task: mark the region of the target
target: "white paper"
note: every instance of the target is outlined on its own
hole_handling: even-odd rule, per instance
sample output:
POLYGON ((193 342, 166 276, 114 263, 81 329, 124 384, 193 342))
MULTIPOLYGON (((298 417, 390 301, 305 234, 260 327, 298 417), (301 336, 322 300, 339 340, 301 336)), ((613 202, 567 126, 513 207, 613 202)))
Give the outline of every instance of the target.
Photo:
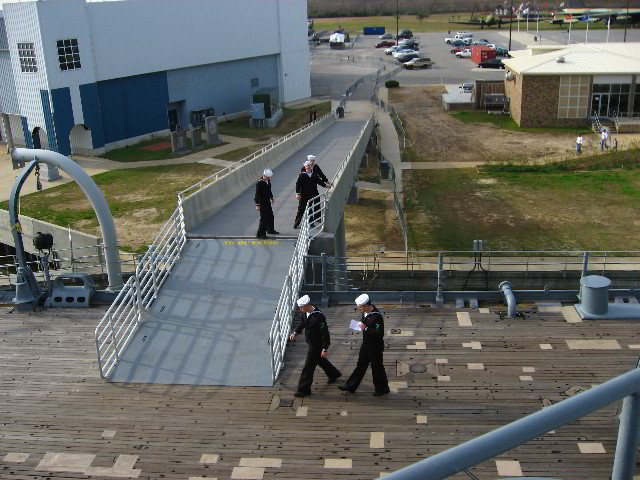
POLYGON ((351 320, 350 327, 352 330, 360 332, 361 330, 360 326, 360 322, 356 320, 351 320))

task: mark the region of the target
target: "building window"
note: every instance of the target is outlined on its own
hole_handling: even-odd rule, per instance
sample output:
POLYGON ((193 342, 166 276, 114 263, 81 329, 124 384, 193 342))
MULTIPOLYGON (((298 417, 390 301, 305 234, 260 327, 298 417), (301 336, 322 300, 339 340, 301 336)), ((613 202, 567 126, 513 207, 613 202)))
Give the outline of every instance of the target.
POLYGON ((627 84, 597 84, 593 83, 593 91, 591 99, 591 114, 604 117, 627 116, 629 113, 629 101, 631 85, 627 84))
POLYGON ((558 108, 558 118, 585 118, 588 116, 589 90, 590 76, 567 76, 560 76, 560 84, 558 108))
POLYGON ((637 83, 635 86, 634 100, 633 107, 633 116, 636 117, 640 117, 640 84, 637 83))
POLYGON ((259 79, 257 78, 252 78, 251 81, 251 88, 258 88, 259 86, 259 79))
POLYGON ((57 50, 60 70, 63 71, 72 70, 81 68, 81 64, 77 39, 66 39, 57 41, 57 50))
POLYGON ((18 54, 22 73, 34 73, 38 71, 37 66, 35 54, 34 43, 18 43, 18 54))

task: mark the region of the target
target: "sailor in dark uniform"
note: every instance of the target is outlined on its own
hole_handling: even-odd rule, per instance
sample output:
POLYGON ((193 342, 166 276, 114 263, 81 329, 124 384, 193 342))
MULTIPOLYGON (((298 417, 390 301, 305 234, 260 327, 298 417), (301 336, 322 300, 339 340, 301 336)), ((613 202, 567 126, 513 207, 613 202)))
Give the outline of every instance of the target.
POLYGON ((360 325, 362 332, 363 339, 359 354, 356 368, 344 384, 338 387, 340 390, 355 393, 365 374, 370 362, 374 385, 375 389, 374 396, 382 396, 390 392, 387 376, 383 363, 384 339, 384 321, 382 315, 378 310, 371 302, 367 294, 361 294, 355 301, 362 316, 360 325))
MULTIPOLYGON (((328 189, 328 184, 324 181, 316 174, 312 170, 313 166, 311 161, 307 160, 304 164, 305 168, 305 173, 300 173, 296 183, 296 197, 299 203, 294 225, 294 229, 297 229, 304 214, 308 201, 319 195, 317 186, 320 185, 328 189)), ((319 212, 312 215, 311 222, 312 222, 318 219, 320 215, 319 212)), ((316 200, 314 210, 314 211, 319 210, 318 200, 316 200)))
POLYGON ((256 238, 267 238, 267 233, 272 234, 276 234, 280 233, 274 230, 274 216, 272 208, 272 204, 274 200, 271 188, 271 177, 273 176, 273 172, 269 169, 265 169, 261 178, 256 184, 256 192, 254 198, 255 205, 260 215, 260 220, 256 238))
POLYGON ((300 378, 298 388, 294 396, 297 397, 304 397, 311 394, 311 389, 315 368, 319 365, 324 371, 329 379, 327 383, 332 384, 342 375, 330 362, 327 358, 327 352, 330 345, 330 336, 325 316, 314 306, 310 302, 310 296, 306 295, 297 300, 297 304, 299 308, 303 313, 303 319, 293 333, 289 336, 290 341, 295 341, 296 336, 305 330, 305 337, 308 348, 306 359, 300 378))
MULTIPOLYGON (((328 179, 316 162, 316 155, 307 155, 307 160, 312 162, 312 172, 314 173, 322 180, 327 184, 329 188, 333 185, 328 179)), ((301 173, 305 173, 305 167, 304 164, 301 168, 301 173)))

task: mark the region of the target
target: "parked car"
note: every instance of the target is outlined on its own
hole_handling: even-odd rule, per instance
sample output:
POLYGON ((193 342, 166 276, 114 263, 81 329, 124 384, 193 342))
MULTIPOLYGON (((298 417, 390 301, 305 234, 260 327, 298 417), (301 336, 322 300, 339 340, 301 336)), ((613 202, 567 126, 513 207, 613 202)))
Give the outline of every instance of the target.
POLYGON ((417 40, 413 39, 406 39, 399 42, 398 45, 409 47, 417 47, 419 46, 419 42, 417 40))
POLYGON ((450 44, 451 45, 455 47, 465 47, 469 45, 465 42, 461 40, 455 40, 457 41, 449 42, 450 44))
POLYGON ((494 50, 496 50, 496 45, 491 43, 487 43, 489 44, 486 44, 486 46, 494 50))
POLYGON ((459 86, 460 93, 471 93, 473 90, 474 84, 472 83, 464 83, 459 86))
POLYGON ((495 48, 497 56, 501 56, 505 57, 509 56, 508 49, 503 47, 498 46, 495 48))
POLYGON ((480 39, 478 40, 474 41, 473 40, 472 45, 488 45, 489 43, 490 42, 486 39, 480 39))
POLYGON ((405 53, 397 56, 396 59, 399 62, 404 64, 405 63, 411 60, 418 58, 420 58, 420 54, 417 52, 412 52, 408 53, 405 53))
POLYGON ((413 34, 411 30, 409 29, 404 29, 398 34, 397 38, 399 39, 408 38, 412 38, 413 36, 413 34))
POLYGON ((408 62, 404 63, 404 68, 409 69, 415 69, 419 68, 422 69, 432 67, 433 63, 430 58, 424 57, 419 57, 408 61, 408 62))
POLYGON ((384 50, 384 52, 386 55, 390 55, 394 52, 403 48, 402 46, 398 45, 394 45, 384 50))
POLYGON ((457 51, 455 55, 459 58, 469 58, 472 56, 472 52, 470 48, 466 48, 463 50, 458 52, 457 51))
POLYGON ((457 33, 456 31, 456 36, 464 37, 468 37, 469 38, 473 37, 473 34, 470 32, 458 31, 457 33))
POLYGON ((389 33, 386 33, 379 36, 379 39, 384 40, 390 39, 394 39, 395 36, 393 34, 389 33))
POLYGON ((501 59, 493 58, 494 59, 489 59, 479 63, 478 66, 480 68, 492 68, 496 69, 500 68, 505 69, 504 64, 503 64, 501 59))
POLYGON ((390 47, 395 45, 395 41, 391 40, 384 40, 380 42, 379 42, 374 45, 376 49, 377 48, 383 48, 390 47))
POLYGON ((456 53, 461 51, 467 48, 469 48, 465 45, 463 46, 458 46, 450 50, 451 55, 452 54, 456 54, 456 53))
POLYGON ((397 59, 398 58, 402 55, 406 54, 415 53, 417 54, 418 52, 412 49, 401 49, 394 52, 392 53, 392 57, 397 59))

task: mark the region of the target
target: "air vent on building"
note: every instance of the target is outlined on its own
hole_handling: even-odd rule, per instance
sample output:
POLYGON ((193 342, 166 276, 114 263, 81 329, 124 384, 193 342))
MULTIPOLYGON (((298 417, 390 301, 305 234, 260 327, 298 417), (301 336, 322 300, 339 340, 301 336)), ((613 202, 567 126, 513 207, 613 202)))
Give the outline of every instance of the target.
POLYGON ((511 81, 515 79, 514 78, 513 72, 510 71, 505 74, 505 77, 507 81, 511 81))
POLYGON ((560 56, 556 58, 556 62, 559 63, 565 63, 565 58, 564 56, 560 56))

